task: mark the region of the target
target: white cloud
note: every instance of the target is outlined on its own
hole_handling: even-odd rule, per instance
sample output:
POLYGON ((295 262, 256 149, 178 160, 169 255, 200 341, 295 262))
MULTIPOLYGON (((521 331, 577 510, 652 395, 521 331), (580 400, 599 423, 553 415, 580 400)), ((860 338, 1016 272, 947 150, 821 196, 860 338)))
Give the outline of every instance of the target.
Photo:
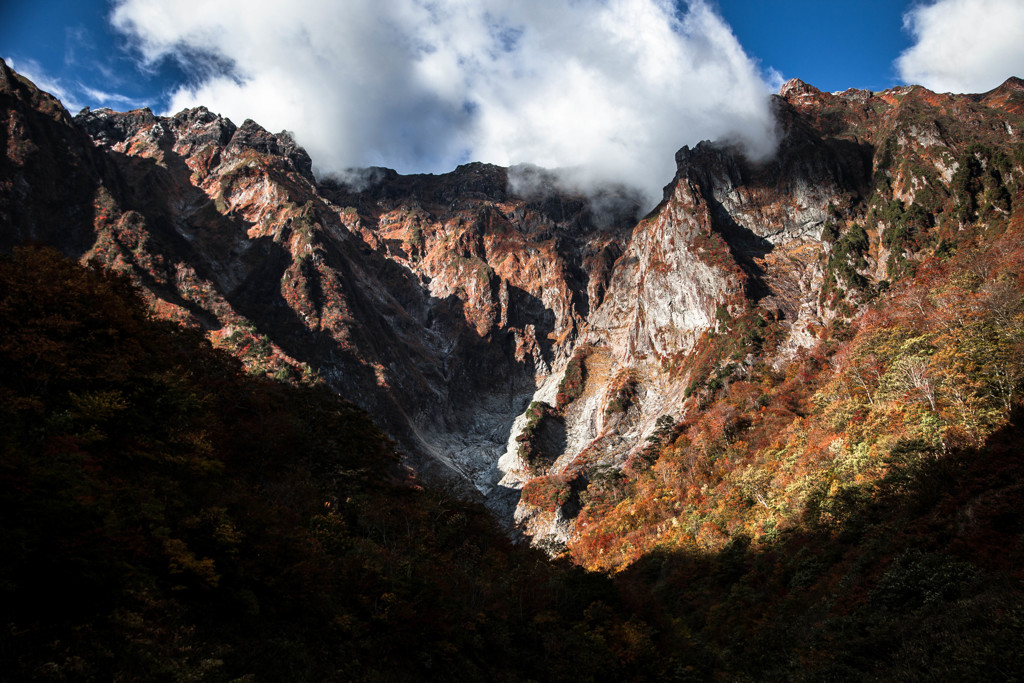
POLYGON ((173 57, 187 64, 198 55, 212 55, 231 69, 210 70, 208 60, 198 67, 198 83, 179 88, 171 98, 171 110, 202 104, 237 121, 250 117, 271 130, 290 129, 312 155, 318 171, 329 172, 355 166, 384 165, 405 172, 444 172, 465 161, 476 160, 506 165, 528 162, 550 167, 583 166, 594 179, 626 181, 638 186, 654 201, 673 174, 675 149, 705 139, 733 138, 761 157, 772 152, 775 126, 770 113, 768 88, 726 24, 701 0, 692 2, 687 13, 677 13, 672 0, 518 0, 292 0, 287 3, 264 0, 180 0, 170 3, 147 0, 123 0, 112 15, 115 26, 134 37, 147 61, 173 57))
POLYGON ((117 93, 109 92, 91 87, 79 82, 76 87, 87 97, 90 102, 98 103, 102 106, 136 108, 140 108, 146 106, 146 102, 142 100, 130 97, 117 93))
POLYGON ((921 84, 936 92, 976 93, 987 91, 999 85, 1009 77, 1024 75, 1024 3, 1020 0, 938 0, 932 3, 915 6, 904 15, 904 26, 914 37, 916 43, 895 61, 901 77, 907 83, 921 84))

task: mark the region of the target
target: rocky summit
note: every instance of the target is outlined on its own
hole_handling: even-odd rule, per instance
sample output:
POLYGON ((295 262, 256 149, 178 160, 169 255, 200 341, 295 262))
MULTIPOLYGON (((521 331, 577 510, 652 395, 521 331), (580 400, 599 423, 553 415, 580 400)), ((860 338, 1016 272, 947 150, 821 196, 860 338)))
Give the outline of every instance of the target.
POLYGON ((404 175, 381 167, 323 176, 291 134, 233 122, 201 107, 163 118, 148 111, 84 110, 75 116, 0 61, 0 250, 4 437, 0 505, 22 524, 3 531, 14 560, 0 568, 12 644, 0 649, 20 676, 133 678, 158 669, 184 677, 371 680, 482 678, 502 680, 705 679, 919 680, 937 669, 961 681, 1020 671, 1024 505, 1020 448, 1024 357, 1024 81, 1014 78, 983 95, 936 94, 918 86, 827 93, 793 79, 772 100, 779 144, 772 158, 754 162, 728 142, 707 141, 675 152, 676 172, 653 211, 628 186, 579 187, 563 171, 469 163, 442 175, 404 175))

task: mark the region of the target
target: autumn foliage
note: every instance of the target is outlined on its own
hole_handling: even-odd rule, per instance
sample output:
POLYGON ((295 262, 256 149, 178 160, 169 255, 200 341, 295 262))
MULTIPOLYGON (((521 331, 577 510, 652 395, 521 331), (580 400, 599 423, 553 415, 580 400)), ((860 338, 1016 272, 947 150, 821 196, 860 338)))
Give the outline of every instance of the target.
POLYGON ((568 475, 546 475, 529 480, 525 485, 522 491, 522 501, 532 506, 541 508, 548 511, 553 512, 568 502, 572 493, 572 477, 568 475))
POLYGON ((588 345, 581 345, 574 353, 567 364, 556 396, 556 409, 561 411, 582 395, 586 381, 586 359, 592 350, 588 345))

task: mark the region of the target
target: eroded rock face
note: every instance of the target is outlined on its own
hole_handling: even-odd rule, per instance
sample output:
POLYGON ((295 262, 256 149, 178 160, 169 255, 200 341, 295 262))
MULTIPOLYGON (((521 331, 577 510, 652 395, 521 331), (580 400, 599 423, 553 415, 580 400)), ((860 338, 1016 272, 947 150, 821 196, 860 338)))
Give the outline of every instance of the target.
MULTIPOLYGON (((508 169, 483 164, 468 164, 442 176, 404 176, 376 169, 357 188, 329 179, 321 184, 322 192, 352 218, 351 228, 370 248, 415 276, 432 302, 442 302, 456 312, 467 329, 446 335, 451 366, 460 391, 452 410, 459 418, 438 424, 436 419, 419 420, 418 435, 436 453, 454 457, 485 494, 500 494, 498 462, 510 437, 513 420, 523 412, 536 389, 569 356, 590 311, 604 299, 613 264, 629 238, 639 204, 627 192, 617 196, 618 215, 595 217, 586 197, 557 190, 554 178, 537 171, 527 195, 515 194, 510 186, 508 169)), ((421 321, 429 327, 439 315, 438 305, 426 307, 421 321)))
MULTIPOLYGON (((201 108, 165 120, 143 111, 121 114, 105 111, 83 113, 76 122, 113 156, 127 187, 122 201, 138 212, 132 230, 121 230, 125 213, 113 210, 118 226, 100 226, 100 245, 105 232, 136 232, 132 261, 137 266, 140 249, 165 265, 174 262, 175 273, 156 273, 157 283, 174 291, 161 299, 172 307, 176 295, 199 306, 201 322, 216 332, 249 323, 266 336, 285 366, 316 372, 336 390, 373 413, 410 454, 417 467, 430 469, 442 463, 487 493, 497 481, 495 463, 511 423, 582 319, 568 274, 574 250, 559 251, 555 221, 521 201, 506 202, 503 177, 498 184, 481 175, 503 174, 505 170, 475 165, 444 177, 413 180, 385 173, 377 183, 355 195, 330 181, 320 188, 310 173, 309 159, 287 135, 272 135, 249 120, 240 127, 201 108), (203 291, 201 300, 187 298, 193 288, 203 291)), ((94 249, 91 257, 129 260, 123 248, 114 256, 94 249)))
MULTIPOLYGON (((530 471, 515 457, 517 424, 502 462, 507 486, 519 486, 539 475, 558 475, 585 489, 590 477, 619 468, 645 448, 663 414, 677 421, 694 408, 707 374, 694 359, 714 347, 716 332, 735 334, 738 325, 766 319, 785 334, 762 360, 777 364, 816 342, 817 332, 836 317, 855 317, 876 288, 885 288, 899 276, 899 262, 922 258, 922 245, 903 237, 915 202, 932 212, 964 205, 955 177, 967 165, 986 177, 990 196, 998 195, 998 158, 989 155, 985 143, 1002 148, 1019 140, 1024 89, 1016 78, 987 94, 965 96, 937 95, 917 86, 878 93, 855 90, 830 95, 799 81, 788 82, 774 102, 781 140, 776 156, 756 165, 728 146, 705 143, 677 152, 677 173, 658 209, 637 226, 614 270, 603 302, 589 318, 580 342, 597 348, 583 397, 566 408, 566 452, 545 472, 530 471), (637 381, 625 405, 621 399, 622 377, 637 381)), ((572 539, 573 521, 568 507, 552 511, 521 504, 515 516, 540 542, 557 547, 572 539)), ((757 359, 723 357, 713 369, 743 376, 743 366, 757 359)), ((551 402, 560 377, 557 367, 534 398, 551 402)), ((1002 211, 996 199, 988 210, 1002 211)))
POLYGON ((108 159, 94 149, 88 135, 74 126, 70 116, 57 99, 37 89, 32 83, 11 70, 0 59, 0 218, 0 247, 7 249, 25 242, 59 244, 68 254, 81 255, 93 242, 93 218, 92 201, 99 187, 108 182, 113 171, 108 159))
MULTIPOLYGON (((638 221, 639 201, 625 189, 612 187, 585 196, 543 169, 467 164, 445 175, 400 175, 388 169, 369 169, 344 179, 313 177, 311 160, 288 133, 272 134, 250 120, 237 125, 201 107, 163 118, 148 112, 85 111, 72 119, 55 100, 0 64, 0 113, 4 130, 0 201, 4 248, 29 240, 53 243, 70 255, 130 274, 142 287, 159 315, 204 329, 212 341, 238 355, 249 369, 298 382, 318 375, 337 392, 370 411, 421 470, 465 481, 510 520, 521 485, 539 474, 567 475, 581 491, 595 471, 619 468, 644 446, 664 415, 682 419, 709 376, 695 358, 736 327, 769 321, 783 335, 766 355, 787 358, 813 342, 818 329, 836 316, 854 316, 872 287, 897 278, 901 262, 920 257, 922 246, 895 238, 891 207, 867 205, 868 196, 910 204, 959 202, 950 189, 964 165, 993 163, 971 144, 1021 139, 1024 87, 1016 78, 982 96, 937 95, 919 87, 829 94, 798 81, 788 82, 774 102, 781 141, 776 157, 755 165, 734 148, 706 142, 677 152, 677 171, 657 209, 638 221), (532 400, 556 406, 563 426, 558 452, 539 471, 519 456, 525 411, 532 400), (580 387, 568 394, 560 385, 572 358, 583 371, 580 387), (863 235, 854 259, 844 243, 858 229, 863 235)), ((571 510, 541 511, 520 506, 517 516, 532 533, 563 543, 574 531, 571 510)), ((750 358, 736 358, 731 361, 740 373, 750 358)))
POLYGON ((444 176, 404 176, 381 170, 358 190, 312 177, 310 159, 288 134, 271 134, 250 120, 239 126, 201 107, 161 118, 147 110, 119 113, 108 110, 85 111, 72 120, 57 102, 3 67, 5 115, 10 133, 3 210, 10 212, 5 245, 32 238, 57 244, 71 255, 130 274, 143 287, 158 314, 205 329, 213 342, 238 354, 249 369, 292 379, 317 375, 342 395, 369 410, 407 452, 416 468, 457 475, 485 493, 492 492, 500 475, 495 463, 505 447, 512 421, 525 408, 538 383, 569 352, 590 309, 603 295, 613 263, 635 222, 635 205, 623 221, 595 221, 584 198, 535 183, 529 197, 510 192, 506 169, 472 163, 444 176), (64 222, 77 211, 81 218, 70 231, 46 232, 39 227, 64 222), (67 197, 58 219, 50 215, 55 197, 67 197), (52 188, 47 197, 28 192, 39 186, 52 188))

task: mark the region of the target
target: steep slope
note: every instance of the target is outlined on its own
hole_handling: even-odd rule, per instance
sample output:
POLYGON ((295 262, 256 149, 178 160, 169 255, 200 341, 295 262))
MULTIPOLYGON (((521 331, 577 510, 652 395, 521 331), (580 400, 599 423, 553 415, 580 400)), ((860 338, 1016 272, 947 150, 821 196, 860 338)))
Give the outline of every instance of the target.
MULTIPOLYGON (((473 334, 447 334, 453 376, 446 383, 458 392, 451 409, 462 416, 457 420, 438 420, 437 415, 420 422, 420 433, 436 453, 450 453, 467 471, 487 467, 489 476, 497 475, 496 461, 504 451, 513 419, 522 412, 539 382, 564 363, 590 310, 602 301, 613 265, 629 236, 638 208, 638 200, 625 188, 605 187, 596 198, 563 186, 554 174, 530 167, 506 168, 470 163, 442 176, 402 176, 384 169, 371 169, 357 189, 330 178, 319 185, 324 194, 358 218, 353 229, 378 253, 414 273, 432 299, 456 307, 473 334), (511 364, 524 368, 518 375, 505 369, 511 364), (500 385, 510 376, 516 379, 505 388, 500 385)), ((497 480, 475 479, 485 494, 493 490, 497 480)), ((429 326, 439 313, 430 309, 422 319, 429 326)))
MULTIPOLYGON (((562 544, 574 537, 572 517, 580 512, 579 498, 590 486, 648 453, 672 432, 670 426, 701 419, 720 392, 734 383, 749 386, 750 400, 768 400, 772 374, 789 374, 794 363, 876 306, 887 306, 885 293, 897 283, 913 288, 918 264, 962 247, 982 247, 1013 224, 1022 171, 1020 102, 1024 99, 1023 83, 1013 78, 990 94, 965 96, 937 95, 915 86, 875 94, 856 90, 826 94, 798 81, 788 82, 775 102, 781 137, 777 156, 763 164, 752 164, 730 147, 705 143, 677 154, 678 171, 660 207, 639 225, 614 270, 604 302, 590 317, 578 351, 586 377, 578 400, 558 410, 565 448, 544 467, 533 466, 522 456, 522 432, 514 432, 504 462, 507 483, 536 479, 524 498, 550 502, 552 487, 564 491, 565 506, 523 505, 516 514, 534 534, 562 544), (601 369, 587 374, 588 361, 601 369)), ((543 383, 534 400, 553 405, 563 376, 559 372, 543 383)), ((749 424, 745 412, 760 406, 743 404, 731 410, 749 424)), ((1016 237, 1007 237, 997 249, 1013 249, 1016 237)), ((1012 266, 1001 266, 1009 276, 1018 277, 1012 266)))
POLYGON ((523 197, 509 191, 506 170, 470 164, 444 176, 403 178, 385 171, 358 193, 332 180, 317 185, 308 156, 286 134, 272 135, 251 121, 236 125, 200 107, 165 119, 148 112, 83 111, 72 122, 57 102, 2 66, 8 134, 5 178, 6 246, 32 239, 58 245, 66 254, 131 274, 160 315, 206 330, 214 342, 238 354, 250 369, 284 379, 322 381, 371 412, 408 453, 417 468, 457 475, 487 494, 501 477, 496 467, 513 419, 523 410, 536 385, 575 338, 593 300, 600 300, 613 261, 633 222, 636 201, 620 190, 608 193, 622 204, 621 216, 598 224, 581 195, 554 189, 540 170, 518 169, 531 186, 523 197), (66 225, 65 232, 41 232, 39 226, 66 225))
POLYGON ((538 477, 527 500, 556 482, 565 506, 520 506, 518 515, 531 535, 567 542, 589 483, 623 469, 672 434, 676 424, 702 416, 725 387, 780 373, 870 309, 930 257, 946 255, 1009 224, 1019 177, 1022 83, 1014 78, 989 94, 937 95, 919 87, 828 94, 798 81, 788 82, 774 102, 781 140, 775 158, 753 165, 735 148, 705 142, 677 154, 677 172, 658 208, 636 223, 636 200, 621 187, 583 195, 558 175, 530 167, 507 169, 472 163, 440 176, 407 176, 375 168, 341 179, 314 179, 309 159, 287 134, 272 135, 249 120, 240 127, 202 108, 165 118, 147 112, 84 111, 71 122, 55 102, 3 67, 7 141, 4 211, 9 218, 6 245, 33 238, 57 244, 68 254, 132 274, 158 314, 203 329, 214 342, 241 357, 249 370, 295 381, 323 381, 370 412, 423 471, 454 472, 507 514, 523 485, 538 477))
POLYGON ((0 140, 4 153, 0 158, 0 222, 4 227, 0 239, 0 246, 6 249, 27 240, 62 245, 69 254, 82 254, 93 242, 93 200, 98 188, 111 174, 112 168, 105 156, 94 149, 89 137, 73 125, 71 117, 57 99, 39 90, 29 81, 0 63, 0 140))
POLYGON ((0 530, 0 663, 7 681, 114 680, 309 680, 406 681, 436 679, 571 681, 637 670, 643 647, 629 645, 633 627, 607 610, 618 603, 610 583, 511 542, 486 509, 413 479, 368 415, 323 387, 298 387, 245 373, 236 359, 210 346, 196 331, 153 319, 129 280, 69 262, 53 250, 18 248, 0 257, 0 511, 5 521, 0 530), (595 645, 587 635, 599 628, 608 640, 595 645), (568 664, 584 648, 591 652, 586 662, 568 664))

